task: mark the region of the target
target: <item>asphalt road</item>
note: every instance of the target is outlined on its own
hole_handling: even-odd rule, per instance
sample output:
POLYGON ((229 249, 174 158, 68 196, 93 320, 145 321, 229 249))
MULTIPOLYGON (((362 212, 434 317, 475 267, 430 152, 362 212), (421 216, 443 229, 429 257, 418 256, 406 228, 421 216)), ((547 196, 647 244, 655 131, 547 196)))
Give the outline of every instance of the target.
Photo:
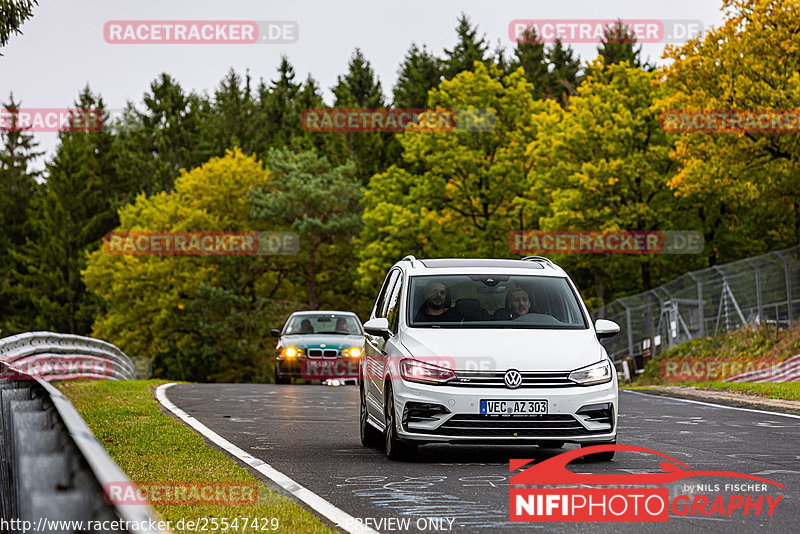
MULTIPOLYGON (((618 443, 643 446, 667 454, 697 470, 726 470, 758 475, 786 485, 787 489, 769 488, 769 495, 784 494, 772 516, 742 516, 740 512, 727 517, 678 516, 671 514, 667 523, 509 523, 509 458, 545 459, 563 451, 523 446, 426 445, 420 448, 417 460, 409 463, 389 462, 381 451, 360 446, 358 427, 358 389, 353 386, 241 385, 181 384, 166 390, 170 401, 232 443, 280 471, 354 517, 369 520, 369 526, 384 532, 450 531, 455 532, 528 531, 538 529, 562 532, 741 532, 764 528, 771 533, 799 531, 800 509, 800 419, 696 404, 674 399, 621 391, 618 443), (398 530, 398 519, 411 518, 408 530, 398 530)), ((572 470, 583 473, 660 473, 658 459, 637 453, 618 453, 613 463, 571 463, 572 470)), ((669 484, 670 498, 687 492, 687 486, 742 483, 746 480, 703 477, 669 484)), ((722 492, 699 491, 713 497, 722 492)))

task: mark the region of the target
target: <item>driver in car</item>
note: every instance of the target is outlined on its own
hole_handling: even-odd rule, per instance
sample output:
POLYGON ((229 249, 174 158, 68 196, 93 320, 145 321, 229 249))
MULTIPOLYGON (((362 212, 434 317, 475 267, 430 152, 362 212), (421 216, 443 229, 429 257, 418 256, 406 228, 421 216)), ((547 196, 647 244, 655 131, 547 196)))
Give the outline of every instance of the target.
POLYGON ((494 320, 513 320, 521 316, 529 313, 531 306, 531 300, 528 293, 524 289, 518 288, 510 292, 506 296, 506 304, 505 308, 499 310, 495 313, 494 320))
POLYGON ((447 290, 444 283, 433 281, 425 285, 424 292, 426 299, 415 318, 415 322, 442 322, 459 320, 452 309, 445 309, 447 290))

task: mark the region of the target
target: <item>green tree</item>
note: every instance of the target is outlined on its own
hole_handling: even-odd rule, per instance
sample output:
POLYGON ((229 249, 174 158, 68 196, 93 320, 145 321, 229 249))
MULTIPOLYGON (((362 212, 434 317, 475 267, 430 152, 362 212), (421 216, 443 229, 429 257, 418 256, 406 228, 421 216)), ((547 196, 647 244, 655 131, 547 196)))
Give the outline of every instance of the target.
POLYGON ((580 60, 569 45, 565 45, 557 38, 547 50, 546 57, 549 73, 549 83, 546 92, 546 96, 557 99, 565 106, 571 96, 575 95, 581 80, 580 71, 580 60))
POLYGON ((508 231, 527 227, 531 220, 539 220, 534 209, 524 211, 518 201, 525 191, 525 178, 529 171, 525 150, 538 132, 533 113, 559 106, 551 101, 534 101, 531 88, 521 69, 503 78, 498 66, 476 63, 473 71, 464 71, 453 79, 444 81, 429 94, 429 108, 486 110, 485 131, 424 131, 425 123, 398 135, 403 151, 403 165, 393 165, 387 170, 372 177, 364 197, 364 228, 360 236, 358 280, 361 288, 373 287, 380 282, 388 266, 406 254, 414 254, 420 257, 434 257, 467 255, 493 257, 509 256, 508 231))
MULTIPOLYGON (((355 176, 355 167, 351 164, 335 167, 324 157, 313 151, 294 153, 287 149, 270 151, 267 165, 274 177, 275 185, 271 190, 255 190, 251 195, 252 217, 257 220, 264 220, 279 226, 290 228, 299 234, 301 250, 296 259, 298 272, 305 282, 308 304, 314 310, 320 303, 319 286, 322 279, 332 283, 336 292, 346 292, 347 285, 340 285, 330 278, 331 273, 321 272, 320 265, 331 255, 346 260, 341 264, 332 268, 340 272, 353 247, 353 240, 362 227, 358 209, 358 202, 361 196, 359 180, 355 176)), ((346 283, 340 278, 339 283, 346 283)))
MULTIPOLYGON (((94 336, 110 341, 129 354, 145 355, 153 359, 155 376, 192 380, 259 381, 270 376, 270 363, 264 361, 268 352, 268 328, 300 305, 290 299, 299 288, 293 284, 281 258, 267 256, 132 256, 110 254, 101 248, 90 255, 83 275, 87 288, 103 300, 107 310, 95 320, 92 331, 94 336)), ((138 196, 135 202, 120 209, 119 232, 265 231, 275 229, 249 217, 248 193, 255 188, 270 187, 271 177, 259 161, 235 149, 190 171, 181 171, 172 192, 138 196)))
POLYGON ((15 102, 12 93, 7 104, 1 106, 8 111, 11 118, 8 128, 0 129, 0 227, 2 231, 0 235, 0 333, 5 336, 29 330, 34 314, 32 304, 21 283, 21 279, 24 275, 24 265, 18 261, 18 253, 26 245, 26 235, 30 229, 28 209, 39 188, 36 180, 42 173, 33 168, 34 163, 43 153, 36 150, 37 144, 32 134, 26 132, 18 126, 14 113, 20 109, 20 102, 15 102))
POLYGON ((38 6, 38 0, 2 0, 0 3, 0 49, 9 43, 10 37, 14 34, 22 34, 20 28, 24 22, 33 16, 33 10, 34 6, 38 6))
MULTIPOLYGON (((120 185, 114 172, 115 166, 111 134, 91 127, 81 129, 76 127, 59 132, 59 145, 55 156, 47 166, 47 179, 40 194, 34 197, 28 210, 30 223, 29 239, 16 258, 24 264, 24 274, 21 283, 36 311, 34 323, 28 328, 83 334, 88 332, 95 315, 99 312, 99 301, 86 292, 79 273, 86 263, 86 251, 97 247, 102 236, 116 225, 116 200, 120 195, 120 185)), ((107 119, 104 102, 87 88, 83 90, 75 104, 76 109, 94 110, 107 119)))
POLYGON ((514 48, 514 57, 510 65, 512 71, 519 67, 524 69, 526 80, 532 84, 534 98, 538 99, 546 96, 550 88, 550 78, 545 53, 545 46, 539 37, 534 27, 532 26, 524 29, 514 48))
POLYGON ((286 56, 282 56, 278 71, 278 79, 274 81, 267 87, 262 85, 259 89, 260 96, 259 100, 264 115, 263 126, 266 141, 262 147, 259 143, 257 153, 261 156, 266 157, 269 147, 288 146, 299 133, 300 117, 301 109, 297 109, 298 97, 302 85, 296 82, 294 69, 286 56))
MULTIPOLYGON (((529 148, 532 170, 528 178, 533 197, 548 206, 548 211, 539 221, 541 228, 548 230, 698 230, 700 222, 691 207, 676 197, 668 185, 679 165, 670 156, 673 141, 660 127, 660 108, 657 102, 665 93, 664 88, 655 82, 655 74, 624 64, 602 68, 598 59, 592 66, 592 74, 583 82, 565 110, 556 110, 548 116, 537 117, 542 123, 540 136, 529 148)), ((575 273, 578 285, 592 290, 594 295, 586 301, 591 305, 600 306, 625 292, 646 290, 671 277, 703 265, 704 257, 625 255, 576 255, 555 256, 568 271, 575 273)))
MULTIPOLYGON (((380 83, 371 66, 360 50, 356 49, 348 64, 348 72, 338 77, 337 83, 332 89, 335 98, 334 103, 335 108, 361 108, 374 109, 383 107, 385 102, 380 83)), ((376 132, 349 132, 339 134, 344 144, 345 154, 355 163, 357 175, 363 184, 371 175, 385 168, 389 161, 393 160, 398 148, 393 134, 376 132)))
MULTIPOLYGON (((702 211, 707 241, 711 240, 713 261, 726 261, 800 243, 800 138, 791 132, 758 133, 748 131, 739 133, 686 133, 678 136, 674 155, 682 167, 670 183, 679 194, 696 203, 702 211)), ((674 63, 663 70, 669 95, 664 99, 663 107, 674 110, 795 110, 800 108, 800 60, 795 32, 800 26, 799 2, 725 0, 722 7, 725 17, 722 25, 677 47, 668 47, 665 54, 674 63)))
POLYGON ((442 78, 442 68, 440 60, 430 53, 424 45, 420 50, 416 44, 412 44, 398 70, 398 79, 393 91, 393 105, 398 108, 423 108, 427 105, 428 91, 439 84, 442 78))
POLYGON ((118 160, 117 170, 121 182, 126 184, 129 194, 125 201, 132 201, 137 193, 153 194, 160 191, 169 191, 182 168, 192 168, 207 159, 205 152, 200 149, 200 140, 203 123, 200 116, 203 99, 192 93, 186 94, 177 81, 167 74, 163 73, 150 84, 150 91, 143 95, 143 110, 139 111, 130 102, 121 118, 112 126, 114 134, 113 139, 118 160))
POLYGON ((456 29, 457 37, 457 42, 451 50, 445 49, 445 57, 443 61, 444 68, 443 73, 446 79, 451 79, 462 71, 473 69, 475 62, 485 62, 487 58, 488 44, 485 37, 478 37, 478 30, 477 26, 472 26, 468 17, 463 12, 458 19, 458 24, 456 29))
POLYGON ((642 49, 641 45, 636 46, 637 38, 636 33, 619 18, 617 21, 609 25, 604 29, 604 33, 600 43, 597 48, 598 55, 603 57, 605 66, 627 62, 631 66, 643 69, 647 71, 652 71, 656 67, 641 59, 641 55, 642 49))

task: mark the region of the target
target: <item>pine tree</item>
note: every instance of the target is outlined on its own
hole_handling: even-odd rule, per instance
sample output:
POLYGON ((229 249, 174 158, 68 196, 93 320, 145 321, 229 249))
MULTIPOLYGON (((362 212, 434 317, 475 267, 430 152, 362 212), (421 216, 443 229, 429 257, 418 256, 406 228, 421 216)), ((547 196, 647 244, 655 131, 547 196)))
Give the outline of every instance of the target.
POLYGON ((569 97, 575 94, 580 81, 579 73, 581 68, 579 59, 569 45, 564 46, 560 39, 556 39, 552 45, 546 50, 546 59, 549 64, 549 85, 547 96, 557 99, 565 106, 569 97))
POLYGON ((398 70, 398 79, 393 91, 393 103, 396 108, 425 108, 427 104, 427 94, 430 89, 437 86, 442 78, 442 68, 441 61, 428 51, 425 46, 420 50, 416 44, 412 44, 398 70))
POLYGON ((9 97, 9 103, 1 106, 10 114, 9 128, 0 130, 0 230, 0 293, 0 338, 27 330, 34 314, 32 304, 20 285, 20 279, 24 272, 24 267, 17 259, 19 250, 25 245, 25 236, 29 229, 28 208, 38 190, 37 178, 42 172, 32 168, 34 161, 44 153, 36 150, 38 144, 32 135, 17 127, 14 113, 20 109, 20 102, 15 102, 12 93, 9 97))
POLYGON ((337 83, 332 89, 335 99, 334 106, 339 107, 354 107, 377 108, 383 106, 384 100, 380 82, 377 78, 369 62, 362 53, 357 47, 348 64, 348 73, 338 76, 337 83))
POLYGON ((203 147, 208 157, 220 157, 224 155, 226 150, 239 146, 247 155, 255 152, 252 142, 258 126, 254 118, 257 113, 256 103, 251 90, 251 79, 248 71, 243 79, 231 68, 215 91, 213 100, 203 114, 204 134, 203 147))
POLYGON ((202 99, 194 94, 186 94, 177 82, 166 73, 162 74, 150 84, 150 91, 143 96, 144 107, 140 112, 130 103, 121 119, 114 127, 115 152, 118 156, 118 172, 121 181, 125 183, 129 192, 129 202, 139 192, 154 194, 161 191, 170 191, 181 168, 193 168, 207 159, 206 154, 200 147, 201 117, 202 99))
POLYGON ((4 0, 0 6, 0 49, 9 42, 10 36, 16 33, 21 34, 20 28, 26 20, 32 17, 33 13, 33 7, 38 5, 38 0, 4 0))
MULTIPOLYGON (((381 84, 368 61, 359 49, 356 49, 349 63, 347 73, 338 77, 337 83, 332 89, 335 98, 334 103, 335 108, 358 108, 375 109, 384 107, 384 98, 381 88, 381 84)), ((397 142, 392 133, 367 132, 340 133, 346 155, 355 162, 358 176, 365 185, 371 176, 388 166, 389 154, 396 152, 397 142)))
POLYGON ((485 37, 477 38, 478 32, 477 25, 472 27, 468 18, 463 12, 458 19, 458 25, 456 29, 457 37, 457 42, 455 46, 452 50, 445 49, 444 70, 444 75, 446 79, 451 79, 460 72, 465 71, 474 71, 474 61, 485 62, 488 46, 485 37))
POLYGON ((278 80, 272 81, 269 87, 262 85, 258 89, 261 108, 264 118, 264 126, 266 130, 266 146, 257 150, 259 155, 266 157, 268 147, 279 147, 289 145, 292 138, 299 134, 300 126, 300 115, 296 106, 296 101, 302 85, 295 82, 295 72, 287 57, 282 55, 278 71, 278 80))
MULTIPOLYGON (((81 271, 86 265, 86 252, 99 246, 101 237, 118 225, 116 208, 124 187, 117 179, 110 131, 98 131, 91 129, 66 129, 59 133, 59 145, 53 159, 47 166, 47 180, 29 206, 30 231, 25 247, 14 256, 25 265, 21 283, 35 309, 35 319, 27 330, 43 329, 61 332, 84 334, 89 332, 95 317, 100 311, 100 300, 95 296, 87 293, 81 278, 81 271)), ((108 116, 102 98, 93 94, 87 86, 80 95, 75 108, 95 110, 104 117, 108 116)))
POLYGON ((605 65, 617 64, 624 62, 628 62, 630 66, 640 68, 646 71, 653 71, 655 66, 641 60, 642 45, 636 46, 637 39, 634 31, 624 24, 622 20, 617 20, 616 22, 606 27, 600 44, 597 48, 598 55, 603 56, 605 65))
POLYGON ((512 71, 520 67, 524 69, 526 79, 534 85, 534 97, 538 99, 549 94, 551 86, 550 75, 545 55, 545 46, 532 25, 523 31, 514 49, 514 56, 508 69, 512 71))

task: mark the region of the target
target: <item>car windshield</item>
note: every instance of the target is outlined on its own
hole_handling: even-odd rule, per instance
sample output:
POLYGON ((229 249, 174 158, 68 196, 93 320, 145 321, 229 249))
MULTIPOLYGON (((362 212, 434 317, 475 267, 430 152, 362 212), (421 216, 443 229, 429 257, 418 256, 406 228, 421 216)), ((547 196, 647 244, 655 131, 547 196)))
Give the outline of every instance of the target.
POLYGON ((358 335, 362 334, 362 329, 360 323, 357 318, 351 315, 335 314, 304 314, 293 316, 289 321, 283 334, 288 335, 311 334, 352 335, 358 335))
POLYGON ((410 279, 408 321, 410 327, 471 328, 587 329, 588 326, 575 293, 565 278, 522 275, 447 275, 443 276, 417 276, 410 279))

